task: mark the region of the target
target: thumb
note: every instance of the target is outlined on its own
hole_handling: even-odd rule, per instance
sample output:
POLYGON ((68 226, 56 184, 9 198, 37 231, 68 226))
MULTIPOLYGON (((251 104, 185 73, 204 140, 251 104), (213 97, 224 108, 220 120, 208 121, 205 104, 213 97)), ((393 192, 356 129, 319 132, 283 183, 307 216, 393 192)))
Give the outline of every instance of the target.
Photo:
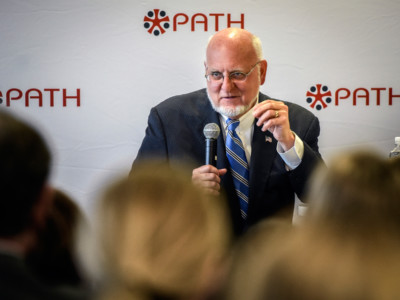
POLYGON ((218 170, 219 176, 222 176, 226 174, 227 173, 227 169, 225 167, 224 169, 220 169, 218 170))

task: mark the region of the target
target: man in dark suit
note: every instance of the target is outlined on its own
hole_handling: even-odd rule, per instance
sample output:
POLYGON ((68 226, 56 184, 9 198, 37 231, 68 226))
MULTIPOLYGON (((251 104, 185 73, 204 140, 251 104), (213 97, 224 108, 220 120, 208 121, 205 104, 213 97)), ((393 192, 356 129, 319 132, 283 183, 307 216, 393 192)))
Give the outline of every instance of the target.
POLYGON ((50 168, 50 152, 45 142, 35 129, 7 113, 0 110, 0 190, 1 194, 0 201, 0 299, 9 300, 39 299, 43 300, 52 299, 86 299, 85 293, 69 289, 57 290, 45 285, 30 271, 25 262, 25 256, 30 251, 37 241, 37 234, 44 224, 52 199, 52 188, 46 183, 50 168))
POLYGON ((322 160, 318 150, 319 121, 312 113, 296 104, 275 100, 259 92, 259 87, 266 81, 267 61, 263 59, 260 40, 249 32, 238 28, 228 28, 218 32, 211 38, 207 47, 205 66, 205 74, 208 88, 191 93, 170 98, 153 108, 150 113, 146 135, 140 148, 132 169, 138 161, 151 158, 164 159, 171 161, 190 161, 196 164, 192 173, 192 181, 217 195, 221 189, 227 196, 234 230, 238 235, 249 226, 265 218, 286 212, 292 215, 296 193, 301 200, 307 180, 315 165, 322 160), (243 212, 238 196, 242 197, 234 185, 232 165, 227 158, 225 144, 228 133, 226 122, 228 118, 234 120, 239 120, 240 124, 236 131, 242 143, 247 162, 249 176, 248 181, 247 211, 243 212), (205 151, 205 141, 202 131, 207 123, 218 123, 222 129, 217 141, 217 166, 204 165, 205 151))

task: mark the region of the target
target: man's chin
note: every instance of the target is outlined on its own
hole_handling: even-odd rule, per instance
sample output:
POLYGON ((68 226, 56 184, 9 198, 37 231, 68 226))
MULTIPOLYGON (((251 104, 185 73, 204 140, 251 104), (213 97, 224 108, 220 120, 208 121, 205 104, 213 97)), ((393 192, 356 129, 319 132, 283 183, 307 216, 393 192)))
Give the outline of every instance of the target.
POLYGON ((207 95, 210 102, 214 110, 218 113, 226 117, 231 118, 235 118, 239 116, 244 114, 250 107, 250 105, 228 106, 222 106, 224 105, 216 106, 214 103, 207 90, 207 95))
POLYGON ((220 114, 226 117, 231 118, 235 118, 239 116, 244 114, 248 110, 248 106, 240 105, 241 106, 231 107, 220 106, 218 107, 214 107, 214 110, 220 114))

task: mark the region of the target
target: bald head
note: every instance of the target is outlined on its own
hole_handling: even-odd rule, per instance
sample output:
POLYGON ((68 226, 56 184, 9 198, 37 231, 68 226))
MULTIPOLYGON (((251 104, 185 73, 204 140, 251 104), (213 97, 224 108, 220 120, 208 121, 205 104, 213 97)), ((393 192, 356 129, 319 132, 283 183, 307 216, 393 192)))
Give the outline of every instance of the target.
POLYGON ((256 60, 263 60, 262 52, 262 48, 260 39, 248 31, 240 28, 226 28, 216 33, 210 38, 208 43, 206 55, 209 56, 209 52, 225 48, 234 49, 239 53, 248 57, 255 57, 256 60))

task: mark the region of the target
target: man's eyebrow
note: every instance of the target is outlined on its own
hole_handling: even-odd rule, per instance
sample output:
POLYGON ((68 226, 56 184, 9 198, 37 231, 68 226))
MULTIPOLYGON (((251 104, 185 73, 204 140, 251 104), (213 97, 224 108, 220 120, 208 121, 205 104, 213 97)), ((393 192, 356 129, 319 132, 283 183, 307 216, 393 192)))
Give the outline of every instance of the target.
POLYGON ((235 69, 231 71, 228 73, 241 72, 239 73, 244 73, 244 71, 240 69, 235 69))
MULTIPOLYGON (((210 67, 206 67, 206 70, 209 71, 213 72, 217 72, 224 73, 216 68, 210 67)), ((232 73, 236 72, 245 73, 242 69, 234 69, 232 70, 231 70, 227 73, 232 73)))

